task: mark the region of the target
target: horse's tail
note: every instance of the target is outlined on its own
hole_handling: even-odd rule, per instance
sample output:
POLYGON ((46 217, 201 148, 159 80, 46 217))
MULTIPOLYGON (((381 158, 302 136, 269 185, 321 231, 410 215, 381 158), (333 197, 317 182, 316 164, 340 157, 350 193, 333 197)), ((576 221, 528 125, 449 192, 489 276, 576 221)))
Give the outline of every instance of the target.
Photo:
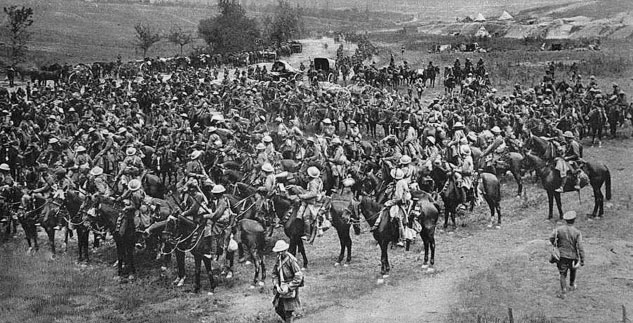
POLYGON ((606 198, 607 200, 611 200, 611 194, 612 196, 611 189, 611 177, 609 169, 605 166, 606 172, 605 184, 606 188, 606 198))

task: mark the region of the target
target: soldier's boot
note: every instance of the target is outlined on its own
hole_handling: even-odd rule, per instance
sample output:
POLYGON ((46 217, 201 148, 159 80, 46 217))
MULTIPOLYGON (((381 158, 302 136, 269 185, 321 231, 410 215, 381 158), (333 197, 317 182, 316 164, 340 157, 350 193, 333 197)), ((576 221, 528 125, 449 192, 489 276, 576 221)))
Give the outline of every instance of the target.
POLYGON ((554 190, 559 193, 563 193, 564 192, 564 188, 567 181, 567 176, 563 176, 562 178, 561 176, 561 183, 559 188, 558 188, 554 190))
POLYGON ((575 178, 574 189, 576 190, 580 190, 581 188, 580 184, 581 180, 580 178, 581 172, 582 171, 579 170, 575 171, 575 178))

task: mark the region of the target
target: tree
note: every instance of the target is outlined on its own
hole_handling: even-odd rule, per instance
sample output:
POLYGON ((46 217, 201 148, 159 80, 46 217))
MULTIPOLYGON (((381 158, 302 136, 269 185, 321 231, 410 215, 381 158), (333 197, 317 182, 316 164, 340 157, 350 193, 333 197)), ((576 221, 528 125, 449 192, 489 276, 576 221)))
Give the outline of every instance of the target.
POLYGON ((6 28, 7 28, 9 32, 8 34, 10 38, 10 55, 13 66, 23 60, 27 49, 26 44, 31 35, 27 30, 34 22, 32 18, 33 14, 32 8, 14 6, 4 7, 4 12, 8 17, 6 28))
POLYGON ((170 29, 167 39, 172 43, 180 47, 180 54, 182 57, 183 51, 183 47, 192 42, 194 38, 190 32, 186 32, 179 26, 175 25, 170 29))
POLYGON ((198 33, 213 50, 220 53, 235 52, 250 50, 256 48, 257 41, 260 37, 260 32, 256 20, 252 18, 247 17, 245 9, 235 0, 218 0, 218 6, 220 10, 220 15, 210 18, 201 20, 198 27, 198 33))
POLYGON ((153 27, 148 24, 139 23, 134 26, 136 33, 136 40, 135 45, 143 51, 143 57, 145 58, 148 50, 156 43, 161 40, 161 36, 159 32, 154 29, 153 27))
POLYGON ((268 28, 268 37, 271 42, 279 44, 287 41, 293 38, 298 37, 303 33, 304 29, 303 16, 300 8, 293 8, 289 2, 285 0, 279 0, 275 12, 272 22, 268 28))

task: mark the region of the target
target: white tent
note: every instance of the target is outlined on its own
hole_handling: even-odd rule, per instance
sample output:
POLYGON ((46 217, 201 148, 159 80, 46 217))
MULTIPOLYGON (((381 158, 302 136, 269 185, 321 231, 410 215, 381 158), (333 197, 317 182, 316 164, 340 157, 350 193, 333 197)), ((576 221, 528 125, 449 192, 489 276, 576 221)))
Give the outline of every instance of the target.
POLYGON ((476 22, 481 22, 486 21, 485 17, 480 13, 479 13, 474 20, 476 22))
POLYGON ((503 11, 502 15, 498 18, 498 20, 505 21, 509 20, 513 20, 514 19, 507 11, 503 11))
POLYGON ((481 26, 477 32, 475 33, 475 37, 480 38, 487 38, 491 37, 490 33, 488 32, 484 26, 481 26))

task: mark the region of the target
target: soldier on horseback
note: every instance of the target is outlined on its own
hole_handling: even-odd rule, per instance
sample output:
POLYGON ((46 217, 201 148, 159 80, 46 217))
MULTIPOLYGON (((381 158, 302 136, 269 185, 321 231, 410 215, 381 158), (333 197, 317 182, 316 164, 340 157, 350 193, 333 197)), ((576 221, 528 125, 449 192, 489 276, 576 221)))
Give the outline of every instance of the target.
POLYGON ((102 168, 98 166, 94 166, 90 171, 90 177, 85 186, 86 191, 94 196, 99 196, 107 198, 111 196, 111 189, 107 182, 106 177, 102 168))
POLYGON ((123 185, 130 182, 131 179, 135 179, 140 177, 144 169, 144 165, 141 158, 137 155, 137 151, 135 147, 130 147, 126 149, 126 156, 123 160, 119 172, 116 177, 114 182, 117 184, 120 178, 123 185))
POLYGON ((203 153, 201 150, 194 150, 190 156, 190 161, 187 162, 185 166, 185 173, 187 180, 193 179, 196 180, 206 178, 208 177, 206 172, 200 160, 203 153))
POLYGON ((492 143, 490 144, 482 154, 481 158, 485 158, 486 156, 491 155, 490 157, 486 159, 486 167, 494 167, 498 164, 504 163, 503 157, 505 157, 506 147, 507 147, 501 130, 498 126, 495 126, 490 130, 494 136, 492 143))
POLYGON ((582 149, 580 145, 575 139, 575 137, 571 131, 566 131, 563 135, 566 143, 563 157, 556 157, 556 169, 560 172, 561 183, 560 187, 555 190, 558 192, 563 192, 568 179, 567 173, 571 170, 575 180, 574 189, 579 191, 580 187, 579 165, 576 163, 581 161, 581 151, 582 149))
POLYGON ((304 232, 302 236, 302 240, 308 240, 314 231, 313 226, 320 210, 320 203, 324 195, 323 188, 323 182, 321 178, 321 174, 318 168, 312 166, 307 169, 307 173, 310 178, 310 180, 307 185, 306 190, 301 193, 296 195, 301 201, 301 204, 298 210, 297 218, 304 220, 304 232))
POLYGON ((404 233, 404 221, 408 218, 409 208, 411 201, 411 195, 409 186, 406 179, 405 180, 403 170, 399 169, 395 169, 391 171, 391 175, 396 182, 392 197, 392 198, 385 203, 384 208, 380 211, 377 219, 374 225, 370 231, 375 231, 380 225, 383 212, 388 208, 390 217, 390 219, 394 219, 398 221, 399 233, 399 240, 397 245, 403 247, 404 233))
POLYGON ((146 194, 142 187, 141 181, 137 179, 133 179, 128 182, 127 189, 118 199, 123 201, 127 208, 131 207, 134 210, 133 215, 134 213, 135 224, 137 229, 143 229, 147 228, 150 224, 149 219, 145 219, 141 218, 141 207, 147 207, 145 204, 146 194))
POLYGON ((346 166, 350 163, 347 158, 341 141, 338 137, 334 137, 331 142, 333 151, 329 160, 332 171, 332 175, 334 179, 334 184, 333 189, 339 189, 341 184, 342 179, 345 177, 346 171, 346 166))
MULTIPOLYGON (((212 198, 208 203, 210 208, 202 207, 202 208, 205 213, 201 216, 206 220, 205 235, 205 239, 211 239, 211 246, 216 248, 216 257, 219 257, 224 249, 228 244, 231 232, 230 231, 230 227, 232 220, 232 213, 229 199, 224 195, 226 191, 225 186, 217 184, 219 185, 214 185, 211 191, 212 198)), ((232 278, 232 271, 228 271, 227 278, 232 278)))
POLYGON ((473 196, 473 175, 475 170, 470 147, 467 145, 461 145, 460 148, 460 156, 459 160, 460 162, 459 169, 456 173, 456 182, 457 186, 460 190, 461 194, 461 202, 464 203, 468 202, 473 196))

